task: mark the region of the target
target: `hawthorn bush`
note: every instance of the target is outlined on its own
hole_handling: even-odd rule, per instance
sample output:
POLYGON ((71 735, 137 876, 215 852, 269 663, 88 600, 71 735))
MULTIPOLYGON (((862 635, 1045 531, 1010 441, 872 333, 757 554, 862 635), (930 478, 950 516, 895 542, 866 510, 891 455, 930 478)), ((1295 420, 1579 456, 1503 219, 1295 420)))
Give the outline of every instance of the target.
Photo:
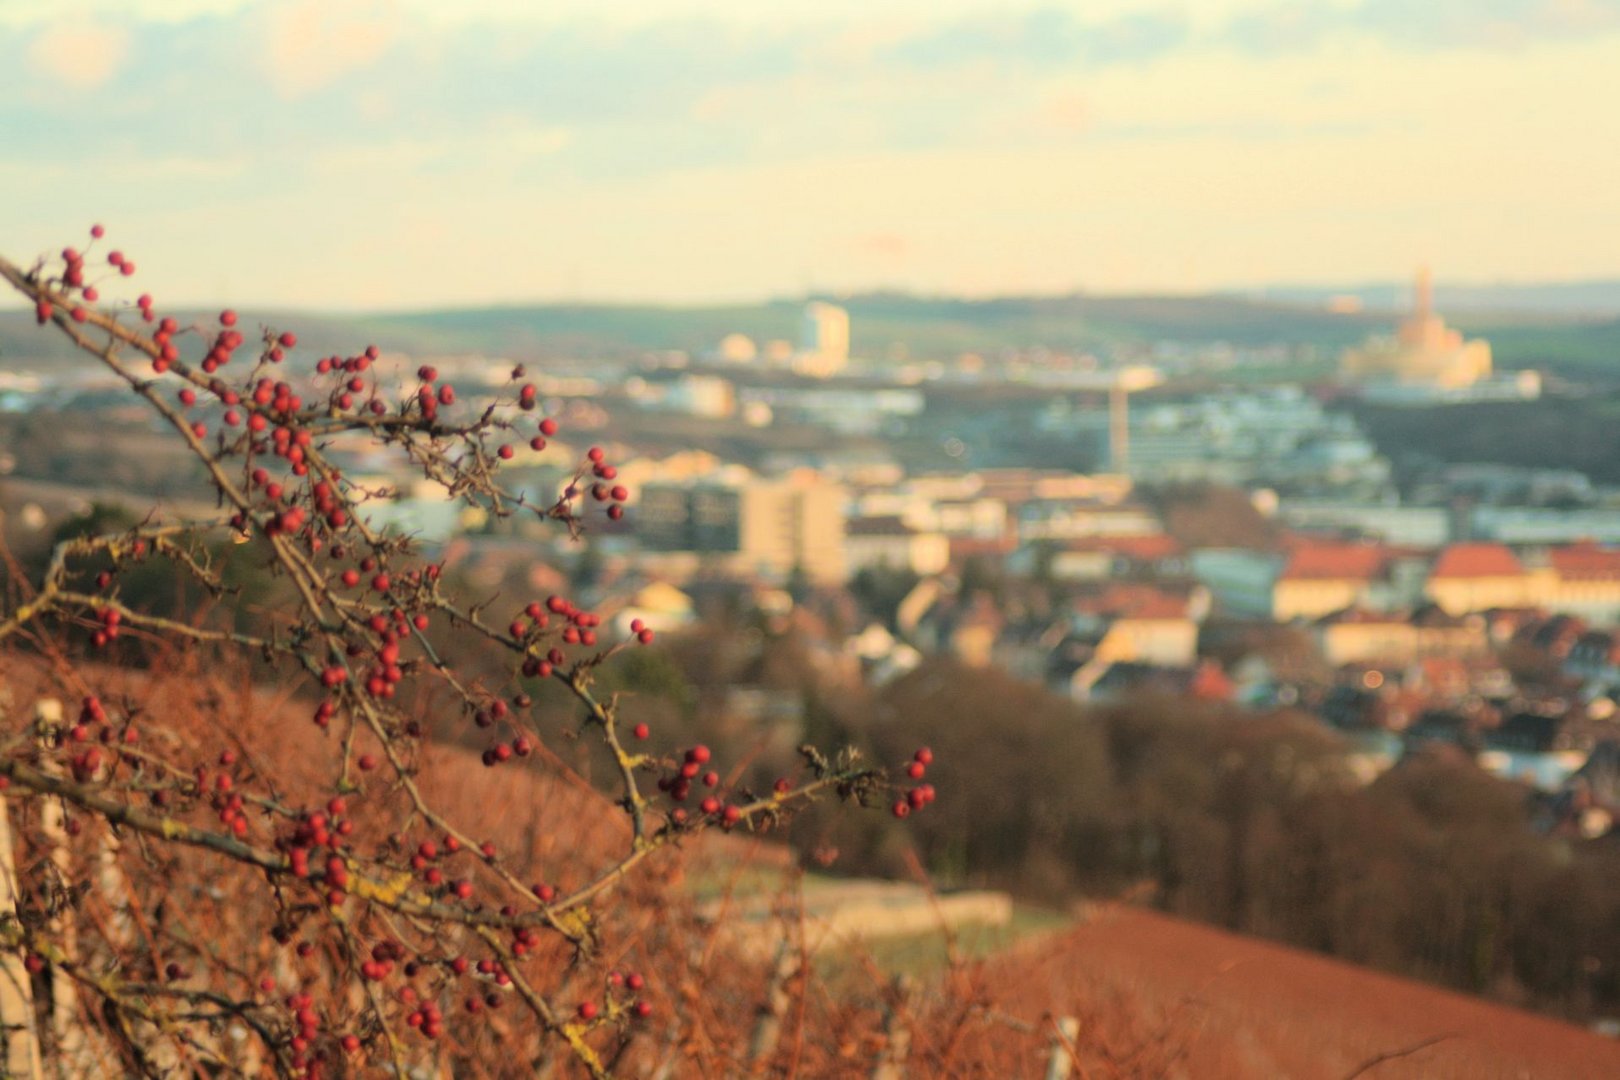
MULTIPOLYGON (((705 745, 670 746, 645 724, 621 724, 616 694, 598 692, 597 673, 618 653, 650 644, 653 631, 634 623, 624 639, 567 594, 478 601, 456 595, 411 539, 372 527, 366 504, 382 495, 343 473, 343 453, 390 454, 455 497, 497 516, 529 515, 577 535, 593 515, 621 518, 627 494, 603 450, 590 448, 555 501, 535 502, 502 486, 501 467, 519 452, 542 453, 559 430, 519 366, 500 392, 473 400, 426 366, 391 386, 376 348, 300 363, 293 331, 246 325, 230 310, 206 326, 165 316, 148 293, 131 302, 111 296, 137 269, 94 228, 88 244, 24 268, 0 258, 0 276, 33 304, 41 328, 58 331, 120 380, 202 469, 218 512, 190 519, 154 512, 135 523, 63 537, 37 575, 12 562, 1 628, 1 843, 0 990, 10 1072, 53 1058, 60 1074, 525 1075, 545 1067, 594 1076, 667 1068, 672 1045, 706 1074, 740 1068, 738 1039, 769 987, 758 969, 726 963, 676 888, 677 864, 659 855, 712 833, 736 845, 823 794, 905 815, 932 800, 921 755, 889 776, 849 751, 802 750, 802 769, 756 791, 729 782, 705 745), (133 601, 124 586, 154 567, 228 611, 243 564, 269 576, 282 603, 261 620, 194 618, 133 601), (591 741, 615 782, 606 800, 562 766, 549 747, 561 738, 591 741), (537 687, 549 680, 572 697, 579 725, 550 729, 533 714, 537 687), (432 642, 449 635, 487 660, 467 669, 446 662, 432 642), (472 738, 483 744, 479 758, 454 748, 472 738)), ((864 1021, 826 1007, 859 1055, 864 1021)))

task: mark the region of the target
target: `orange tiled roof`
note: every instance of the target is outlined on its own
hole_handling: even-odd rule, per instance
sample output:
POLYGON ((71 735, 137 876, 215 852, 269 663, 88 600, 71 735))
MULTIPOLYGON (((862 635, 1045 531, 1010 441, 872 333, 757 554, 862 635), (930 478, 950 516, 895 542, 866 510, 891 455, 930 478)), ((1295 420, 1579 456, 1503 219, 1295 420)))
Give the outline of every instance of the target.
POLYGON ((1525 574, 1524 568, 1510 549, 1504 545, 1489 543, 1463 543, 1450 545, 1442 551, 1431 572, 1431 578, 1515 577, 1525 574))
POLYGON ((1369 581, 1383 574, 1390 553, 1382 546, 1362 544, 1301 543, 1293 548, 1278 580, 1348 580, 1369 581))
POLYGON ((1567 580, 1620 580, 1620 550, 1602 548, 1593 543, 1584 542, 1552 549, 1548 553, 1549 561, 1560 578, 1567 580))

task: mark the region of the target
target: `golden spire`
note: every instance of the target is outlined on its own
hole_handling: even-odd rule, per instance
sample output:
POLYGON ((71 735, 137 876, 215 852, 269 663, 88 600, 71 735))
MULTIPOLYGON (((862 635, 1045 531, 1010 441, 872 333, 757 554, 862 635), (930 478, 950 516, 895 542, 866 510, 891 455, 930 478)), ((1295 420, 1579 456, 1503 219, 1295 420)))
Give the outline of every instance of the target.
POLYGON ((1420 323, 1427 320, 1432 314, 1433 306, 1432 282, 1430 268, 1425 264, 1421 264, 1417 270, 1414 298, 1414 321, 1420 323))

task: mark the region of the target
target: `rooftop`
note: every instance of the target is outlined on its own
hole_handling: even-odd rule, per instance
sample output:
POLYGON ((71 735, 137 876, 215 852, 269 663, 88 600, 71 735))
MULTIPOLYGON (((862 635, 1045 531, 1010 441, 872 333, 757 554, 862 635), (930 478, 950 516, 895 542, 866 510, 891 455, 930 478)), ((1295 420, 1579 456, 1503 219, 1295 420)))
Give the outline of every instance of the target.
POLYGON ((1548 561, 1559 577, 1565 580, 1583 580, 1587 581, 1620 580, 1620 550, 1600 547, 1593 543, 1585 542, 1551 549, 1548 553, 1548 561))
POLYGON ((1366 544, 1342 544, 1308 542, 1299 544, 1292 549, 1279 576, 1279 580, 1344 580, 1369 581, 1382 575, 1389 559, 1389 551, 1382 546, 1366 544))
POLYGON ((1516 577, 1526 572, 1519 560, 1506 545, 1488 543, 1464 543, 1450 545, 1441 552, 1431 572, 1431 578, 1516 577))

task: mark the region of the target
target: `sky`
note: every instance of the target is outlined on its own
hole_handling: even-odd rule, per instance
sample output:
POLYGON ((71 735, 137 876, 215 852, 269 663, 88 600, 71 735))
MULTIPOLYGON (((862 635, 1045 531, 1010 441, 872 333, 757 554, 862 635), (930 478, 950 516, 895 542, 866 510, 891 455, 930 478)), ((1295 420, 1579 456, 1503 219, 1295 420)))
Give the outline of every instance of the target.
POLYGON ((960 295, 1201 290, 1405 279, 1423 261, 1442 282, 1555 281, 1620 274, 1620 0, 1091 0, 1067 5, 998 0, 49 0, 0 0, 0 251, 18 261, 78 240, 100 220, 161 300, 350 310, 562 300, 704 303, 881 289, 960 295))

